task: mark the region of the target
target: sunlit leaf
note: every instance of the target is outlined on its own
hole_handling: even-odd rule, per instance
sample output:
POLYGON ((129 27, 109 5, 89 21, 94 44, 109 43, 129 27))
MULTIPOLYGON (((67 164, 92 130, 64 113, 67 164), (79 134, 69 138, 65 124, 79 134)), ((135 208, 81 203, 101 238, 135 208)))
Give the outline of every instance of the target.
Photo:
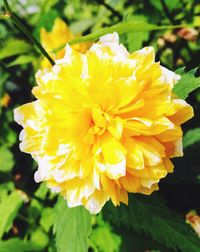
MULTIPOLYGON (((80 43, 88 41, 92 41, 96 40, 100 37, 104 35, 109 33, 118 32, 119 35, 130 32, 149 31, 154 30, 173 29, 180 27, 183 27, 179 25, 169 26, 171 25, 158 26, 153 24, 141 22, 132 21, 128 21, 126 22, 118 23, 118 24, 100 29, 88 35, 78 38, 75 39, 69 42, 70 45, 77 44, 75 43, 80 43)), ((59 50, 62 48, 66 46, 64 45, 54 50, 55 51, 59 50)))
POLYGON ((49 242, 49 238, 47 234, 41 229, 43 228, 39 228, 39 227, 33 231, 31 235, 30 242, 34 244, 37 249, 41 251, 44 251, 45 247, 47 246, 49 242))
POLYGON ((1 147, 0 148, 0 171, 3 172, 7 172, 11 170, 14 164, 13 155, 12 153, 7 147, 3 146, 1 147))
POLYGON ((193 69, 187 72, 186 73, 184 68, 181 68, 177 70, 176 73, 181 75, 181 78, 175 86, 173 90, 174 92, 179 98, 186 99, 191 92, 200 87, 200 77, 195 77, 195 75, 196 69, 193 69))
POLYGON ((56 213, 55 220, 54 229, 56 236, 56 242, 57 252, 87 252, 88 250, 88 237, 90 233, 91 229, 91 225, 90 214, 85 208, 81 207, 72 208, 68 208, 67 205, 66 201, 64 199, 60 198, 56 206, 56 213))
MULTIPOLYGON (((148 39, 149 35, 149 31, 146 31, 142 30, 140 31, 135 31, 127 33, 127 40, 129 52, 133 52, 133 51, 141 49, 143 42, 148 39)), ((132 17, 129 18, 131 19, 138 22, 147 22, 147 17, 143 15, 135 15, 132 17)))
POLYGON ((11 238, 11 239, 3 241, 0 241, 0 252, 12 252, 16 251, 21 252, 28 252, 39 251, 37 247, 32 242, 24 241, 18 238, 11 238))
POLYGON ((19 192, 15 190, 10 194, 2 201, 0 203, 0 238, 2 237, 4 233, 9 231, 15 218, 17 215, 18 211, 21 206, 23 202, 23 198, 20 192, 19 192))
POLYGON ((4 199, 7 198, 8 193, 14 190, 14 184, 11 182, 6 182, 8 183, 4 183, 0 184, 0 202, 3 202, 4 199))
POLYGON ((6 41, 3 47, 0 51, 0 60, 4 59, 5 58, 17 55, 24 53, 30 52, 32 48, 32 46, 23 40, 15 39, 11 39, 7 41, 6 41))
POLYGON ((98 216, 97 217, 97 224, 95 228, 94 227, 91 233, 90 238, 90 240, 93 248, 94 247, 97 251, 108 252, 114 252, 119 251, 121 243, 121 237, 113 232, 111 227, 108 223, 104 222, 100 215, 98 216), (101 218, 100 221, 99 220, 98 222, 99 218, 101 218), (102 238, 103 236, 103 240, 102 238))
POLYGON ((9 64, 8 63, 8 67, 19 65, 27 64, 28 63, 33 62, 35 58, 33 55, 21 55, 18 57, 9 64))
POLYGON ((46 232, 49 232, 50 228, 53 226, 55 217, 55 212, 54 208, 47 207, 45 208, 44 208, 41 215, 40 224, 46 232))

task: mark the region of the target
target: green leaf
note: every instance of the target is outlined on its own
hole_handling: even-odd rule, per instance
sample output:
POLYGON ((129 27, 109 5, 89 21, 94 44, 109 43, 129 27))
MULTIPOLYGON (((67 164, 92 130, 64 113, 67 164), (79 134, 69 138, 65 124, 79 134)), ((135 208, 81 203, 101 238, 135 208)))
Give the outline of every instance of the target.
POLYGON ((40 184, 36 192, 35 193, 36 196, 42 199, 45 199, 47 196, 47 192, 48 194, 49 190, 45 182, 44 182, 40 184))
POLYGON ((0 217, 1 215, 0 222, 0 237, 1 239, 3 235, 6 231, 7 233, 11 227, 14 220, 17 215, 18 211, 21 206, 23 202, 23 198, 21 193, 20 195, 20 192, 15 190, 2 201, 0 203, 0 217))
POLYGON ((34 36, 39 39, 40 39, 40 30, 41 28, 45 28, 47 31, 51 31, 53 25, 55 20, 59 15, 59 13, 54 9, 49 10, 48 12, 41 16, 41 17, 34 31, 34 36))
POLYGON ((89 239, 90 245, 90 247, 94 249, 96 251, 107 252, 111 252, 120 251, 120 247, 122 240, 120 236, 116 234, 112 231, 112 227, 106 222, 103 220, 102 215, 103 214, 100 214, 96 216, 91 216, 96 219, 93 220, 94 224, 95 222, 94 228, 93 228, 89 239), (103 240, 102 238, 103 236, 103 240))
POLYGON ((44 251, 45 247, 47 246, 49 242, 49 238, 48 236, 41 228, 37 228, 34 232, 32 232, 30 240, 35 246, 38 250, 43 251, 44 251))
MULTIPOLYGON (((118 32, 119 35, 124 34, 130 32, 148 31, 155 30, 172 29, 180 27, 183 27, 180 25, 169 25, 159 26, 152 24, 144 22, 128 21, 126 22, 118 23, 118 24, 108 27, 102 28, 88 35, 78 38, 74 39, 68 43, 71 45, 78 43, 82 43, 84 42, 97 40, 100 37, 104 35, 109 33, 118 32)), ((56 48, 52 51, 59 51, 60 49, 65 47, 65 44, 58 48, 56 48)))
POLYGON ((8 33, 7 29, 6 28, 3 24, 0 24, 0 39, 1 39, 5 38, 8 33))
MULTIPOLYGON (((170 0, 164 0, 166 5, 167 5, 167 9, 168 7, 170 11, 172 11, 177 8, 180 7, 181 3, 179 0, 172 0, 174 1, 170 0)), ((162 3, 161 5, 161 1, 150 0, 151 4, 160 11, 164 11, 163 8, 162 3)))
POLYGON ((81 207, 72 208, 68 208, 67 205, 66 201, 62 198, 60 198, 56 206, 56 215, 55 220, 54 229, 56 236, 56 242, 57 252, 87 252, 88 250, 88 237, 90 233, 91 229, 91 225, 90 214, 85 208, 81 207))
POLYGON ((91 239, 92 241, 99 250, 99 251, 104 252, 114 252, 119 251, 119 249, 121 242, 121 238, 117 235, 113 233, 112 232, 109 228, 105 227, 99 227, 93 231, 91 235, 91 239))
MULTIPOLYGON (((149 33, 148 31, 140 30, 142 31, 135 32, 135 31, 127 33, 127 39, 129 52, 133 52, 133 51, 141 49, 143 42, 148 39, 149 35, 149 33)), ((142 15, 135 15, 131 17, 128 18, 138 22, 147 22, 147 17, 142 15)))
POLYGON ((5 58, 17 55, 24 53, 30 52, 32 50, 32 46, 28 44, 28 43, 23 40, 15 39, 11 39, 7 41, 6 41, 4 46, 0 51, 0 60, 4 59, 5 58))
POLYGON ((0 202, 2 202, 5 198, 6 200, 9 191, 13 191, 14 189, 15 188, 13 183, 11 182, 6 182, 8 183, 4 183, 0 184, 0 202))
POLYGON ((54 208, 46 207, 48 208, 44 208, 41 215, 40 224, 47 233, 48 233, 51 227, 53 226, 55 217, 55 212, 54 208))
POLYGON ((174 9, 181 8, 182 7, 182 3, 178 0, 172 0, 174 1, 170 0, 164 0, 166 4, 170 11, 173 11, 174 9))
POLYGON ((11 67, 17 65, 21 65, 29 63, 34 61, 35 59, 36 58, 32 55, 21 55, 18 57, 13 61, 9 64, 8 63, 8 67, 11 67))
POLYGON ((155 250, 155 251, 166 252, 175 252, 177 251, 171 248, 170 249, 165 246, 160 244, 157 242, 153 241, 153 239, 149 236, 143 233, 138 233, 132 229, 123 227, 118 229, 120 233, 122 239, 122 243, 120 247, 120 252, 125 252, 123 251, 130 252, 136 251, 139 252, 151 252, 155 250))
POLYGON ((47 187, 45 182, 44 182, 42 183, 41 183, 35 193, 36 198, 32 198, 31 203, 29 207, 29 218, 33 221, 41 216, 41 214, 44 208, 44 203, 42 202, 41 201, 47 199, 49 199, 49 196, 47 195, 49 191, 48 187, 47 187), (42 200, 40 201, 39 199, 38 201, 38 198, 42 200))
POLYGON ((0 171, 3 172, 9 172, 12 168, 14 164, 13 154, 12 153, 9 149, 4 146, 3 146, 1 147, 0 148, 0 171))
POLYGON ((143 42, 148 38, 149 34, 147 31, 140 31, 138 32, 132 32, 127 34, 127 40, 128 44, 129 52, 131 52, 141 49, 142 47, 143 42))
POLYGON ((183 147, 186 148, 191 146, 195 144, 200 142, 200 128, 194 128, 196 129, 192 129, 188 131, 187 131, 183 138, 183 147))
MULTIPOLYGON (((3 126, 2 124, 2 131, 1 131, 3 134, 2 142, 1 140, 0 142, 4 143, 4 146, 7 147, 11 147, 14 143, 15 145, 15 143, 17 139, 17 133, 9 127, 8 123, 6 121, 3 126)), ((1 160, 0 162, 1 164, 1 160)))
POLYGON ((187 72, 185 72, 185 68, 181 68, 177 70, 176 73, 181 75, 181 79, 178 82, 174 87, 173 91, 179 98, 186 99, 191 92, 200 87, 200 77, 195 77, 196 68, 191 70, 187 72))
POLYGON ((120 250, 121 241, 121 237, 113 232, 110 225, 104 221, 101 214, 97 216, 97 227, 94 228, 90 236, 90 246, 98 251, 105 252, 115 252, 120 250), (103 240, 102 238, 103 236, 103 240))
POLYGON ((30 252, 37 251, 37 249, 32 242, 30 242, 24 241, 18 238, 11 238, 11 239, 3 241, 0 241, 0 252, 9 252, 13 251, 24 252, 30 252))
POLYGON ((200 245, 200 240, 192 231, 189 225, 184 222, 177 214, 169 209, 159 200, 151 196, 138 196, 140 195, 130 198, 128 207, 123 205, 117 208, 112 207, 108 207, 106 211, 105 217, 108 216, 111 222, 119 225, 124 224, 125 226, 133 228, 137 232, 143 232, 147 234, 147 235, 151 235, 153 239, 162 244, 174 249, 179 249, 183 252, 195 252, 199 251, 200 245))

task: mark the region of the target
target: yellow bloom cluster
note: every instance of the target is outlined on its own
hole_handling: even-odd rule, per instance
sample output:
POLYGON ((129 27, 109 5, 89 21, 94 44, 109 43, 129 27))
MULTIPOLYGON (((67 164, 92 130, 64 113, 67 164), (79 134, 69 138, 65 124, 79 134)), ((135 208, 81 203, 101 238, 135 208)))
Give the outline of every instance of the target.
POLYGON ((37 71, 36 77, 38 86, 33 88, 33 93, 38 100, 24 105, 15 110, 15 120, 24 127, 20 135, 21 142, 20 147, 22 151, 30 153, 39 165, 35 175, 36 182, 46 181, 49 188, 61 194, 67 201, 69 207, 83 205, 92 213, 98 213, 106 202, 111 199, 115 206, 122 202, 128 204, 128 192, 149 194, 158 189, 158 182, 174 169, 170 159, 182 155, 182 131, 180 125, 193 116, 193 110, 185 101, 176 97, 172 92, 174 84, 179 80, 180 76, 168 70, 155 61, 153 47, 147 47, 130 54, 123 45, 119 43, 119 38, 117 32, 103 36, 84 55, 67 46, 64 58, 56 61, 56 65, 51 68, 37 71))
MULTIPOLYGON (((57 59, 63 58, 65 53, 65 49, 61 49, 56 52, 56 53, 52 52, 52 51, 61 47, 68 42, 80 36, 81 35, 74 35, 70 30, 66 23, 61 19, 60 18, 56 18, 51 32, 47 32, 45 28, 40 29, 40 38, 42 46, 44 47, 46 51, 48 51, 52 58, 56 60, 57 59)), ((87 43, 82 43, 73 45, 72 48, 77 51, 83 53, 84 53, 88 50, 91 45, 91 43, 85 42, 87 43)), ((41 66, 42 68, 46 68, 51 66, 49 62, 45 57, 41 62, 41 66)))

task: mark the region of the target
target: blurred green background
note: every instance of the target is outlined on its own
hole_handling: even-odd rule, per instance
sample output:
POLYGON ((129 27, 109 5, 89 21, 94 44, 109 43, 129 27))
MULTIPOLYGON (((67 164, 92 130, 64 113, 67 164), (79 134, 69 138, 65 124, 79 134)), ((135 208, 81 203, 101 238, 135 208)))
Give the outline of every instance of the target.
MULTIPOLYGON (((63 201, 49 191, 44 184, 35 184, 33 175, 37 165, 29 155, 20 152, 19 147, 18 135, 21 129, 13 120, 13 109, 18 106, 34 99, 31 93, 31 89, 35 84, 34 74, 40 66, 41 54, 29 41, 9 20, 0 19, 0 239, 0 252, 22 251, 75 252, 89 251, 100 252, 111 252, 120 251, 124 252, 171 251, 200 252, 200 240, 194 230, 186 222, 185 217, 188 212, 193 209, 197 212, 196 219, 199 224, 199 236, 200 234, 200 189, 200 93, 198 89, 191 93, 186 100, 194 107, 195 117, 184 125, 184 158, 173 160, 175 167, 175 172, 160 182, 160 191, 150 196, 133 195, 130 199, 129 207, 122 206, 114 209, 109 202, 99 216, 90 216, 84 208, 78 208, 74 210, 68 209, 63 201)), ((56 18, 60 17, 70 26, 70 30, 75 34, 88 34, 104 27, 127 21, 139 22, 143 24, 168 25, 190 24, 192 28, 169 29, 149 31, 144 30, 128 32, 120 36, 120 41, 132 52, 148 45, 154 46, 156 53, 156 58, 161 64, 174 71, 185 66, 185 69, 180 70, 184 75, 184 81, 200 87, 200 46, 199 34, 200 18, 200 2, 196 0, 107 0, 83 1, 77 0, 70 1, 64 0, 14 0, 9 2, 11 9, 36 37, 40 41, 40 30, 43 26, 50 31, 56 18)), ((0 4, 1 13, 4 13, 3 0, 0 4)))

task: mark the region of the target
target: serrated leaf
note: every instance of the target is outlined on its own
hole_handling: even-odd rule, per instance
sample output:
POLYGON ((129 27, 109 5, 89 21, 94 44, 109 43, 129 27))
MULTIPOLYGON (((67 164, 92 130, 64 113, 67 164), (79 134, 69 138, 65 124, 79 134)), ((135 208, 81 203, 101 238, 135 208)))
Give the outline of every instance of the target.
POLYGON ((185 68, 181 68, 177 70, 176 73, 181 75, 181 78, 178 82, 174 87, 173 91, 179 98, 186 99, 191 92, 200 87, 200 77, 195 77, 195 75, 196 69, 193 69, 187 72, 185 72, 185 68))
MULTIPOLYGON (((129 52, 133 52, 133 51, 141 49, 143 42, 149 37, 149 33, 148 31, 140 30, 142 31, 134 32, 136 31, 127 33, 127 40, 129 52)), ((131 19, 138 22, 147 22, 147 17, 142 15, 135 15, 131 17, 129 17, 129 21, 131 19)))
POLYGON ((143 42, 148 38, 149 34, 147 31, 141 31, 137 32, 132 32, 127 34, 127 40, 128 44, 129 52, 131 52, 141 49, 143 42))
POLYGON ((32 55, 21 55, 18 57, 13 61, 9 64, 8 63, 8 67, 12 67, 13 66, 26 64, 34 61, 35 59, 36 58, 32 55))
POLYGON ((7 233, 11 227, 14 220, 17 215, 18 211, 21 206, 23 202, 22 196, 21 196, 19 192, 15 190, 2 201, 0 203, 0 237, 1 239, 3 235, 6 231, 7 233))
POLYGON ((195 144, 200 142, 200 128, 194 128, 196 129, 192 129, 188 131, 187 131, 183 138, 183 147, 186 148, 191 146, 195 144))
MULTIPOLYGON (((144 22, 129 21, 125 22, 122 22, 112 26, 108 27, 102 28, 88 35, 78 38, 74 39, 68 43, 71 45, 78 43, 82 43, 84 42, 97 40, 100 37, 104 35, 109 33, 118 32, 119 35, 124 34, 130 32, 148 31, 155 30, 172 29, 180 27, 179 25, 171 26, 166 25, 162 26, 159 26, 152 24, 144 22)), ((65 44, 58 48, 56 48, 52 51, 59 51, 60 49, 65 47, 65 44)))
POLYGON ((21 252, 30 252, 37 251, 37 247, 31 242, 24 241, 18 238, 11 238, 11 239, 3 241, 0 241, 0 252, 12 252, 16 251, 21 252))
POLYGON ((123 230, 121 227, 119 230, 120 234, 122 238, 122 243, 120 248, 120 252, 125 252, 123 251, 130 252, 136 251, 139 252, 150 252, 154 251, 161 252, 175 252, 177 251, 171 248, 170 249, 165 246, 160 244, 154 240, 149 236, 143 233, 138 233, 133 230, 132 229, 123 227, 123 230))
POLYGON ((88 237, 90 233, 91 229, 91 221, 89 212, 85 208, 81 207, 71 208, 67 207, 67 203, 64 199, 60 198, 56 206, 56 213, 55 220, 54 229, 56 236, 56 242, 57 252, 88 252, 88 237))
POLYGON ((124 205, 117 208, 112 207, 108 207, 105 216, 109 217, 111 222, 119 225, 124 224, 125 226, 133 228, 137 232, 143 232, 147 234, 147 235, 151 235, 153 239, 162 244, 174 249, 179 249, 183 252, 195 252, 199 251, 200 245, 200 239, 193 233, 191 228, 174 212, 169 209, 162 203, 158 200, 150 196, 138 196, 140 195, 130 198, 128 207, 124 206, 124 205))
POLYGON ((14 164, 13 154, 12 153, 7 147, 3 146, 1 147, 0 148, 0 171, 3 172, 9 172, 12 168, 14 164))
POLYGON ((17 55, 24 53, 30 52, 32 50, 32 46, 28 44, 28 43, 23 40, 15 39, 11 39, 7 41, 6 41, 4 46, 0 51, 0 60, 4 59, 5 58, 17 55))

